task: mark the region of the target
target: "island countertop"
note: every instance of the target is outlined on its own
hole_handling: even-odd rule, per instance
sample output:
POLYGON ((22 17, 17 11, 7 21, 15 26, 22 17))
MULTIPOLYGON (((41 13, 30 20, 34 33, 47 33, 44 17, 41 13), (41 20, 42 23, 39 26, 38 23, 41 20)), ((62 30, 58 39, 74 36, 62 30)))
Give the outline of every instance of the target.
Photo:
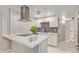
POLYGON ((33 48, 40 44, 43 40, 48 39, 50 37, 46 34, 41 34, 37 35, 37 39, 33 41, 30 41, 31 38, 35 36, 36 35, 31 35, 27 36, 23 37, 25 36, 19 36, 16 34, 12 34, 10 35, 6 34, 1 35, 4 37, 2 38, 10 39, 8 40, 14 41, 23 45, 28 48, 33 48))

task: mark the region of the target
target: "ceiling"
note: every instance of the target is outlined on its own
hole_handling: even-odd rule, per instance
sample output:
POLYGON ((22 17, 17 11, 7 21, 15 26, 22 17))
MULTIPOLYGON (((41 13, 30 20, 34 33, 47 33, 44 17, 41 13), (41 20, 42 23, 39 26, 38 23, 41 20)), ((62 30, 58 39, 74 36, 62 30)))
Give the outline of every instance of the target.
POLYGON ((77 6, 75 5, 37 5, 33 6, 35 5, 31 5, 29 6, 31 14, 34 18, 35 17, 37 16, 35 15, 36 16, 33 15, 37 13, 38 10, 41 10, 44 15, 47 15, 48 13, 52 15, 55 15, 59 17, 63 15, 67 17, 69 17, 75 15, 75 14, 77 10, 77 6))
MULTIPOLYGON (((76 12, 78 8, 78 6, 76 5, 26 5, 29 7, 30 11, 30 17, 34 18, 37 17, 38 17, 37 12, 37 11, 41 11, 41 16, 51 15, 55 15, 59 17, 59 16, 64 15, 67 17, 73 16, 76 12)), ((21 5, 1 5, 0 8, 10 8, 18 14, 20 14, 20 9, 21 5)))

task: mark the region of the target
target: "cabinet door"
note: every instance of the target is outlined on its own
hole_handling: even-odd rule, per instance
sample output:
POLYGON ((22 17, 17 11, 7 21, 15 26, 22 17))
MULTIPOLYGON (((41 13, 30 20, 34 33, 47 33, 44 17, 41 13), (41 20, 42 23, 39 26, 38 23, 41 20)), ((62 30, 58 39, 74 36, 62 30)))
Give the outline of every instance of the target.
POLYGON ((51 34, 49 35, 48 44, 52 46, 56 46, 58 42, 58 35, 56 34, 51 34))
POLYGON ((48 51, 48 40, 46 39, 40 43, 39 46, 39 53, 47 53, 48 51))
MULTIPOLYGON (((0 25, 1 23, 0 28, 3 30, 0 30, 0 34, 8 34, 9 32, 9 25, 10 27, 9 20, 9 10, 6 8, 1 8, 0 12, 1 10, 1 12, 0 25)), ((2 50, 6 50, 10 48, 11 46, 10 47, 11 44, 9 43, 12 43, 8 40, 2 37, 1 36, 0 43, 0 49, 2 50)))
POLYGON ((46 19, 49 23, 49 27, 58 27, 58 18, 56 17, 50 17, 46 19))
POLYGON ((10 15, 9 14, 9 9, 5 8, 3 8, 2 11, 2 30, 3 34, 8 34, 10 32, 10 28, 8 27, 12 24, 10 24, 10 18, 9 20, 10 15))

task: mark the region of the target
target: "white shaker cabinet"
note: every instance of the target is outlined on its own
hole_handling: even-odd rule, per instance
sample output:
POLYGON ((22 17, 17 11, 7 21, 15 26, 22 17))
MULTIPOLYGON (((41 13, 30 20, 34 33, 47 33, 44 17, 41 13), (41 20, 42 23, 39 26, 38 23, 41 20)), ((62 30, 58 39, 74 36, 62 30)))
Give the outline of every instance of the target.
POLYGON ((49 23, 49 27, 58 27, 58 18, 56 17, 50 17, 46 19, 49 23))
POLYGON ((49 33, 48 36, 49 34, 48 45, 53 46, 57 46, 58 40, 58 34, 56 33, 49 33))

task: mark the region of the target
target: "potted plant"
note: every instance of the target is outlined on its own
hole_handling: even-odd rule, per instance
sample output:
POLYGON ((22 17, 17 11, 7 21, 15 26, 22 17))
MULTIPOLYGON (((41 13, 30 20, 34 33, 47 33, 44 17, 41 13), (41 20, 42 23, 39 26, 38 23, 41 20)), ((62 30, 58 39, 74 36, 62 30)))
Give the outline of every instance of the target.
POLYGON ((38 31, 37 26, 32 26, 30 32, 31 30, 33 34, 37 34, 38 31))

